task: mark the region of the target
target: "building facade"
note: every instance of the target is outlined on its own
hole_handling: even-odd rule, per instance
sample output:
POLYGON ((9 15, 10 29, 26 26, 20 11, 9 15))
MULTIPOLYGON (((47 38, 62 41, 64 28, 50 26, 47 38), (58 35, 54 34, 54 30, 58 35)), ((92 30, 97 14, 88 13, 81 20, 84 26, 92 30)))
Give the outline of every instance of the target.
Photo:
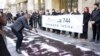
POLYGON ((61 9, 65 9, 67 12, 68 9, 73 10, 73 8, 78 8, 79 12, 82 13, 84 8, 85 7, 89 7, 90 9, 90 13, 93 9, 93 4, 96 2, 100 2, 100 0, 16 0, 16 4, 15 8, 16 6, 16 11, 22 11, 20 10, 24 11, 28 10, 27 11, 39 10, 43 9, 44 10, 48 10, 46 9, 50 10, 50 13, 52 9, 61 10, 61 9))

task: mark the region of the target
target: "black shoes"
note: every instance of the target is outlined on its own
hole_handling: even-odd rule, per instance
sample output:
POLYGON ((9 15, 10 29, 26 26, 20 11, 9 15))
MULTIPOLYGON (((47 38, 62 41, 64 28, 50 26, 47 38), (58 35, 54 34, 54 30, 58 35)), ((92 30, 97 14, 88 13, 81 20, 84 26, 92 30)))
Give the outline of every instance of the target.
POLYGON ((98 40, 91 40, 90 42, 100 43, 100 41, 98 40))
POLYGON ((16 49, 16 51, 18 54, 22 54, 20 49, 16 49))
POLYGON ((95 40, 90 40, 90 42, 95 42, 95 40))

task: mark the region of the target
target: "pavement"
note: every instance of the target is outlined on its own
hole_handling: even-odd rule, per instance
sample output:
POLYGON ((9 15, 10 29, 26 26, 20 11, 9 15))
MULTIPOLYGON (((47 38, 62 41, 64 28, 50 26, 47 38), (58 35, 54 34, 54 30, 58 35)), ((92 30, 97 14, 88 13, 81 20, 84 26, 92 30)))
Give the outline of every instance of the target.
POLYGON ((100 46, 100 43, 90 42, 91 38, 92 39, 91 35, 93 34, 88 33, 90 34, 87 40, 81 39, 80 38, 78 39, 73 38, 73 36, 69 36, 68 34, 62 35, 64 34, 56 34, 51 32, 45 31, 43 31, 39 29, 38 30, 39 33, 38 34, 49 37, 49 38, 54 39, 55 39, 62 42, 66 44, 67 43, 71 43, 69 44, 75 45, 82 46, 82 47, 90 49, 97 52, 100 52, 100 48, 99 50, 100 46))
MULTIPOLYGON (((92 32, 93 31, 89 30, 89 35, 88 33, 89 36, 87 40, 79 39, 81 38, 75 39, 74 40, 73 36, 70 36, 66 33, 65 35, 61 34, 56 34, 51 32, 45 31, 38 29, 37 28, 38 32, 37 34, 36 32, 36 34, 47 37, 48 38, 52 39, 63 42, 64 44, 68 44, 69 43, 73 45, 75 45, 89 49, 96 52, 96 53, 100 54, 100 43, 90 42, 90 41, 92 38, 92 32)), ((25 55, 24 51, 23 54, 20 55, 15 52, 15 44, 12 39, 8 36, 7 37, 7 46, 12 56, 25 56, 25 55)), ((6 26, 6 30, 9 30, 10 29, 8 25, 6 26)), ((37 36, 33 36, 31 37, 35 37, 37 36)), ((9 32, 8 31, 8 33, 9 33, 9 32)))
POLYGON ((15 45, 9 37, 7 37, 7 47, 9 51, 12 56, 25 56, 22 54, 18 54, 15 50, 15 45))

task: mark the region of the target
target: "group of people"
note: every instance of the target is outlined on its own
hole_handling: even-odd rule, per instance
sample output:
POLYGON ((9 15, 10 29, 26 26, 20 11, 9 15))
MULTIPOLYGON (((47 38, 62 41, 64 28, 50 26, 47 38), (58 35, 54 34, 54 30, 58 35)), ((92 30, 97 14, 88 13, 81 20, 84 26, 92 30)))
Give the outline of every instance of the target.
MULTIPOLYGON (((61 10, 61 11, 53 9, 52 8, 52 12, 51 14, 49 10, 43 11, 45 10, 39 10, 41 11, 36 10, 31 14, 33 15, 28 14, 28 12, 24 12, 22 11, 17 13, 13 20, 14 20, 14 21, 11 27, 12 31, 16 36, 17 37, 16 46, 16 52, 20 54, 21 54, 21 52, 20 48, 22 43, 23 37, 23 36, 22 32, 24 28, 26 28, 30 30, 30 31, 34 29, 37 29, 39 27, 40 29, 50 31, 51 29, 49 28, 42 27, 42 15, 56 15, 54 16, 58 15, 62 15, 66 14, 65 15, 69 14, 78 15, 83 14, 83 32, 84 33, 80 34, 80 38, 82 38, 87 39, 88 37, 88 23, 91 22, 93 33, 93 37, 92 41, 95 41, 96 39, 96 42, 99 42, 100 38, 100 12, 99 3, 95 3, 94 5, 94 9, 90 15, 89 8, 87 7, 84 8, 84 12, 82 13, 79 12, 77 8, 75 8, 71 11, 69 8, 66 13, 64 9, 61 10)), ((2 20, 2 18, 5 18, 4 15, 5 14, 0 13, 0 39, 1 37, 0 41, 0 45, 1 43, 0 48, 1 48, 0 51, 0 56, 11 56, 6 47, 6 45, 3 38, 4 36, 3 37, 3 33, 2 29, 5 24, 6 26, 7 21, 6 23, 6 20, 2 20), (2 53, 4 52, 5 54, 2 53)), ((67 31, 64 31, 56 29, 52 29, 52 31, 53 33, 56 32, 58 34, 62 33, 63 34, 67 33, 65 32, 67 31)), ((7 13, 6 16, 6 17, 8 20, 11 19, 12 19, 12 15, 11 13, 7 13)), ((75 33, 74 31, 74 38, 78 38, 78 33, 75 33)), ((72 32, 69 32, 69 35, 72 35, 72 32)))
MULTIPOLYGON (((59 15, 64 15, 65 13, 65 15, 69 14, 78 15, 82 14, 83 16, 83 32, 84 33, 80 34, 80 38, 84 39, 88 39, 88 27, 90 26, 87 24, 91 22, 93 33, 93 37, 92 41, 95 41, 96 39, 96 42, 99 42, 100 35, 99 30, 100 32, 99 27, 100 29, 99 22, 99 18, 100 16, 99 15, 100 11, 99 13, 100 8, 99 7, 99 3, 95 3, 94 6, 94 10, 93 10, 91 14, 89 8, 90 7, 85 7, 83 13, 80 13, 77 8, 75 8, 71 11, 69 8, 66 13, 65 9, 62 9, 61 11, 53 9, 52 8, 52 12, 51 14, 49 10, 44 11, 42 10, 38 11, 34 11, 31 17, 30 21, 30 25, 35 28, 37 28, 38 25, 40 28, 40 29, 50 31, 51 29, 49 28, 42 27, 42 15, 56 15, 54 16, 59 15)), ((63 34, 67 33, 65 32, 67 31, 64 31, 56 29, 52 29, 52 32, 54 33, 55 32, 58 34, 62 33, 63 34)), ((78 38, 79 33, 74 33, 74 38, 78 38)), ((72 32, 69 32, 69 35, 72 36, 72 32)))
MULTIPOLYGON (((37 11, 39 10, 37 10, 33 11, 32 15, 30 15, 27 13, 22 13, 22 12, 17 14, 16 16, 16 20, 14 24, 13 24, 11 28, 12 28, 13 33, 17 36, 16 50, 19 54, 20 52, 21 54, 20 49, 22 42, 23 38, 22 31, 25 27, 26 28, 30 30, 32 30, 32 28, 37 29, 39 27, 41 29, 47 31, 45 30, 50 31, 51 29, 51 28, 42 27, 42 15, 56 15, 54 16, 59 15, 64 15, 65 13, 65 15, 69 14, 78 15, 83 14, 83 33, 80 34, 80 38, 84 39, 88 39, 88 26, 89 28, 88 24, 90 21, 92 26, 93 32, 93 39, 90 41, 95 41, 96 39, 96 42, 99 42, 100 34, 100 22, 99 24, 100 18, 100 13, 99 4, 97 3, 94 4, 94 9, 90 15, 90 12, 88 7, 86 7, 84 8, 84 12, 82 13, 79 12, 77 8, 75 8, 71 11, 69 8, 66 13, 64 9, 61 10, 61 11, 53 9, 52 8, 52 12, 51 14, 49 10, 44 11, 44 10, 37 11)), ((53 34, 55 32, 58 34, 62 33, 63 34, 67 33, 65 32, 67 31, 64 31, 56 29, 52 29, 52 30, 53 34)), ((79 33, 74 32, 74 38, 78 38, 79 33)), ((69 35, 72 36, 72 32, 69 32, 69 35)))

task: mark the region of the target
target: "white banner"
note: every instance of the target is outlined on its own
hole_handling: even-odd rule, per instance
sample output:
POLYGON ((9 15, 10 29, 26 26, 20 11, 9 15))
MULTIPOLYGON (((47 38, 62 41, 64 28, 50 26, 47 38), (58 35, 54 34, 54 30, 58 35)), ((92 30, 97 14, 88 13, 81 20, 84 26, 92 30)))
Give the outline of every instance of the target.
POLYGON ((48 28, 57 29, 67 31, 73 32, 82 33, 83 31, 83 15, 63 15, 51 16, 43 15, 42 18, 42 26, 48 28))

